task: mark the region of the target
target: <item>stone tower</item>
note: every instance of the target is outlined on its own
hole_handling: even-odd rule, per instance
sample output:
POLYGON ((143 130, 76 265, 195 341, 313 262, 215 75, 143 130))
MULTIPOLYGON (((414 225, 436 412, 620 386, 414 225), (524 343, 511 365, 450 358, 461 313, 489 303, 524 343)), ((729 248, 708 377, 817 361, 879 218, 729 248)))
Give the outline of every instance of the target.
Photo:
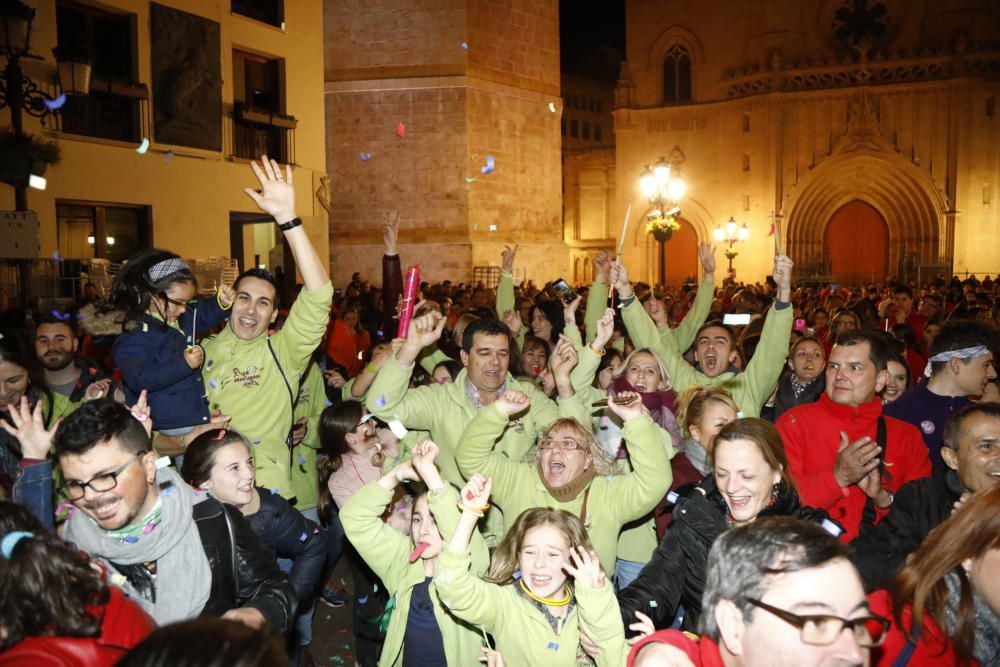
POLYGON ((325 101, 329 182, 321 190, 330 210, 331 271, 335 285, 345 285, 355 270, 379 283, 383 212, 400 211, 400 255, 404 266, 420 262, 425 280, 471 280, 474 266, 499 266, 503 243, 521 243, 516 267, 544 281, 558 277, 568 266, 568 249, 563 240, 561 212, 559 24, 557 0, 380 0, 374 3, 355 0, 325 1, 325 101), (492 173, 481 173, 490 156, 495 166, 492 173))

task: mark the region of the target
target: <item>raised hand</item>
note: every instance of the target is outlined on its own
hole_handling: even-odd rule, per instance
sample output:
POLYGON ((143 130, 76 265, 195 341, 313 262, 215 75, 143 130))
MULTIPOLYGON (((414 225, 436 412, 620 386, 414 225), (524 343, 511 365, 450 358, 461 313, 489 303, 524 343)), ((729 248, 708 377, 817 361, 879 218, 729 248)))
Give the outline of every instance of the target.
POLYGON ((561 380, 568 380, 572 370, 577 364, 579 359, 578 354, 571 340, 563 334, 560 334, 559 340, 549 360, 549 364, 558 385, 561 380))
POLYGON ((219 288, 219 301, 223 308, 227 308, 231 307, 235 300, 236 293, 234 287, 230 285, 223 284, 219 288))
POLYGON ((185 361, 191 369, 199 369, 204 359, 204 352, 200 346, 195 345, 191 347, 186 348, 183 353, 185 361))
POLYGON ((111 383, 111 379, 104 379, 90 384, 85 391, 84 399, 88 401, 98 399, 108 394, 111 383))
POLYGON ((648 412, 641 399, 641 396, 636 392, 620 392, 608 401, 608 408, 624 422, 626 422, 648 412), (628 399, 628 403, 620 404, 618 401, 628 399))
POLYGON ((327 386, 334 388, 341 388, 346 384, 346 380, 337 370, 328 370, 323 373, 327 386))
POLYGON ((788 256, 784 255, 777 255, 775 259, 775 264, 773 277, 777 286, 777 299, 787 303, 790 299, 791 291, 792 269, 794 264, 788 256))
POLYGON ((427 439, 419 443, 413 448, 411 457, 412 465, 421 478, 427 481, 427 471, 433 468, 436 472, 435 460, 440 451, 438 446, 431 440, 427 439))
POLYGON ((519 313, 517 310, 508 310, 503 313, 502 321, 510 330, 512 335, 516 337, 524 326, 519 313))
POLYGON ((492 486, 492 479, 477 473, 472 475, 460 491, 460 501, 463 506, 467 508, 477 508, 487 506, 492 486))
POLYGON ((43 414, 43 401, 38 400, 33 410, 29 408, 28 398, 22 395, 19 406, 9 405, 8 412, 11 418, 11 425, 4 420, 0 420, 0 426, 20 443, 22 457, 26 459, 46 459, 51 448, 53 436, 58 425, 58 421, 51 429, 46 429, 43 414))
POLYGON ((401 363, 408 364, 413 361, 422 349, 438 341, 446 323, 446 318, 436 311, 430 311, 412 320, 405 343, 397 354, 397 358, 401 363))
POLYGON ((587 550, 580 546, 570 549, 570 562, 563 562, 562 567, 569 575, 573 577, 577 586, 583 586, 594 589, 602 589, 606 582, 606 577, 596 552, 587 550))
POLYGON ((609 307, 597 322, 595 338, 590 345, 593 350, 598 351, 606 346, 613 336, 614 330, 614 310, 609 307))
POLYGON ((502 271, 509 273, 512 273, 518 247, 517 243, 513 248, 505 245, 502 254, 502 271))
POLYGON ((698 245, 698 254, 703 270, 705 276, 713 276, 716 269, 716 248, 715 244, 709 243, 703 243, 698 245))
POLYGON ((397 250, 399 219, 399 211, 393 211, 384 213, 385 220, 382 227, 382 233, 385 250, 384 254, 390 256, 398 254, 397 250))
POLYGON ((629 645, 633 645, 656 631, 653 621, 645 614, 639 611, 635 611, 635 617, 639 620, 629 625, 629 629, 638 634, 628 640, 629 645))
POLYGON ((609 281, 613 287, 617 290, 620 298, 627 298, 633 294, 633 290, 629 281, 627 271, 623 264, 616 262, 611 265, 609 272, 609 281))
POLYGON ((569 303, 564 302, 564 306, 563 310, 564 316, 565 325, 575 327, 577 326, 575 314, 582 300, 582 295, 577 294, 575 298, 569 303))
POLYGON ((835 462, 834 475, 839 485, 845 488, 850 485, 859 483, 863 478, 877 468, 879 464, 879 455, 882 451, 880 446, 867 435, 853 442, 849 442, 846 432, 841 432, 841 442, 835 462))
POLYGON ((299 445, 308 432, 308 417, 302 416, 295 421, 292 427, 291 434, 291 441, 292 445, 299 445))
POLYGON ((520 392, 512 390, 507 390, 496 399, 495 404, 500 412, 508 417, 523 411, 530 405, 530 398, 526 395, 520 392))
POLYGON ((133 417, 142 424, 148 436, 152 436, 152 427, 151 410, 148 401, 148 393, 145 389, 141 391, 136 403, 129 410, 133 417))
POLYGON ((251 167, 261 186, 261 190, 256 191, 251 188, 243 189, 254 201, 260 209, 272 216, 279 225, 295 219, 295 200, 291 165, 287 165, 285 174, 283 175, 277 162, 268 159, 266 155, 261 158, 261 166, 257 165, 256 161, 251 162, 251 167))
POLYGON ((607 282, 612 263, 610 255, 606 252, 601 251, 593 258, 594 282, 607 282))

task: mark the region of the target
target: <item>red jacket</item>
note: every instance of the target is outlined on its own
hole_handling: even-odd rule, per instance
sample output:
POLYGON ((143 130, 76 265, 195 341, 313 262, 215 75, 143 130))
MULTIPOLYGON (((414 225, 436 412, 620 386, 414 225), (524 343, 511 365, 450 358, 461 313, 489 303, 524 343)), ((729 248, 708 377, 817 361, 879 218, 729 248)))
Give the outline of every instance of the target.
POLYGON ((97 608, 91 610, 96 614, 103 614, 100 637, 86 638, 36 636, 26 638, 16 645, 0 654, 0 667, 15 667, 29 665, 33 667, 112 667, 132 648, 148 636, 157 627, 152 618, 145 613, 137 603, 125 597, 121 590, 114 586, 109 586, 110 599, 103 609, 97 608))
MULTIPOLYGON (((892 623, 881 646, 871 649, 871 667, 891 667, 906 645, 906 633, 903 628, 908 628, 911 621, 911 610, 908 605, 903 611, 904 627, 900 627, 893 616, 891 599, 887 591, 875 591, 868 596, 871 612, 889 619, 892 623)), ((941 630, 931 618, 927 617, 921 635, 907 664, 908 667, 934 667, 957 664, 957 659, 952 642, 941 630)), ((976 667, 980 664, 973 659, 971 666, 976 667)))
MULTIPOLYGON (((848 542, 858 536, 867 495, 856 485, 841 489, 834 476, 834 467, 841 441, 840 432, 846 432, 849 443, 867 435, 874 441, 877 435, 877 421, 882 412, 881 400, 877 397, 856 408, 835 403, 824 393, 817 402, 791 408, 779 418, 776 425, 782 437, 792 476, 796 481, 803 504, 824 509, 846 529, 841 539, 848 542)), ((919 431, 913 425, 885 416, 887 439, 886 451, 881 454, 885 461, 884 487, 895 494, 904 483, 932 474, 928 451, 919 431)), ((884 516, 886 510, 876 510, 876 522, 884 516)))
POLYGON ((641 648, 649 644, 658 643, 667 644, 683 651, 695 667, 725 667, 717 644, 707 637, 703 636, 699 638, 677 630, 660 630, 646 637, 637 643, 631 648, 627 661, 627 667, 632 667, 636 660, 638 652, 641 648))

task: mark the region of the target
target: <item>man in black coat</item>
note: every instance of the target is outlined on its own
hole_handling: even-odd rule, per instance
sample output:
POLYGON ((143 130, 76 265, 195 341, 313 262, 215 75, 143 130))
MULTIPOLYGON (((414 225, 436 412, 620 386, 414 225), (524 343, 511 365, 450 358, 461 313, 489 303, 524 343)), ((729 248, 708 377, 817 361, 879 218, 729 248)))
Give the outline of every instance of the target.
POLYGON ((951 417, 944 428, 944 446, 940 452, 947 469, 931 477, 915 480, 904 485, 895 496, 887 516, 872 529, 852 542, 853 558, 869 590, 886 588, 905 563, 907 556, 918 548, 931 530, 950 516, 956 507, 970 494, 990 489, 1000 483, 1000 404, 978 403, 965 408, 951 417))

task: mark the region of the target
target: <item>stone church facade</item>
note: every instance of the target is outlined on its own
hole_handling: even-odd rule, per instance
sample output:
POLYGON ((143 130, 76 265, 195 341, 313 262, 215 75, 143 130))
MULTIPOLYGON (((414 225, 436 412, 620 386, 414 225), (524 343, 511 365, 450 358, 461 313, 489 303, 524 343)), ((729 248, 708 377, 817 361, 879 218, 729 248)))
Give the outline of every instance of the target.
MULTIPOLYGON (((627 5, 627 54, 616 89, 614 169, 604 169, 610 188, 591 183, 589 193, 608 191, 607 219, 593 221, 591 237, 570 234, 574 277, 582 278, 588 256, 616 245, 627 205, 633 205, 623 256, 635 279, 656 279, 659 247, 645 232, 642 217, 651 208, 639 192, 638 177, 644 166, 663 156, 677 160, 688 190, 681 204, 685 237, 667 242, 667 262, 694 268, 694 242, 711 240, 713 228, 731 217, 751 227, 750 239, 739 245, 734 267, 739 280, 762 280, 772 265, 775 241, 769 234, 773 210, 783 247, 797 263, 799 276, 843 282, 880 281, 891 274, 916 279, 939 274, 1000 272, 1000 222, 996 190, 1000 167, 1000 123, 995 106, 1000 88, 1000 5, 984 0, 906 2, 902 0, 716 0, 710 6, 685 0, 628 0, 627 5)), ((567 196, 580 197, 578 188, 567 190, 567 196)), ((595 162, 589 175, 602 173, 595 162)))

